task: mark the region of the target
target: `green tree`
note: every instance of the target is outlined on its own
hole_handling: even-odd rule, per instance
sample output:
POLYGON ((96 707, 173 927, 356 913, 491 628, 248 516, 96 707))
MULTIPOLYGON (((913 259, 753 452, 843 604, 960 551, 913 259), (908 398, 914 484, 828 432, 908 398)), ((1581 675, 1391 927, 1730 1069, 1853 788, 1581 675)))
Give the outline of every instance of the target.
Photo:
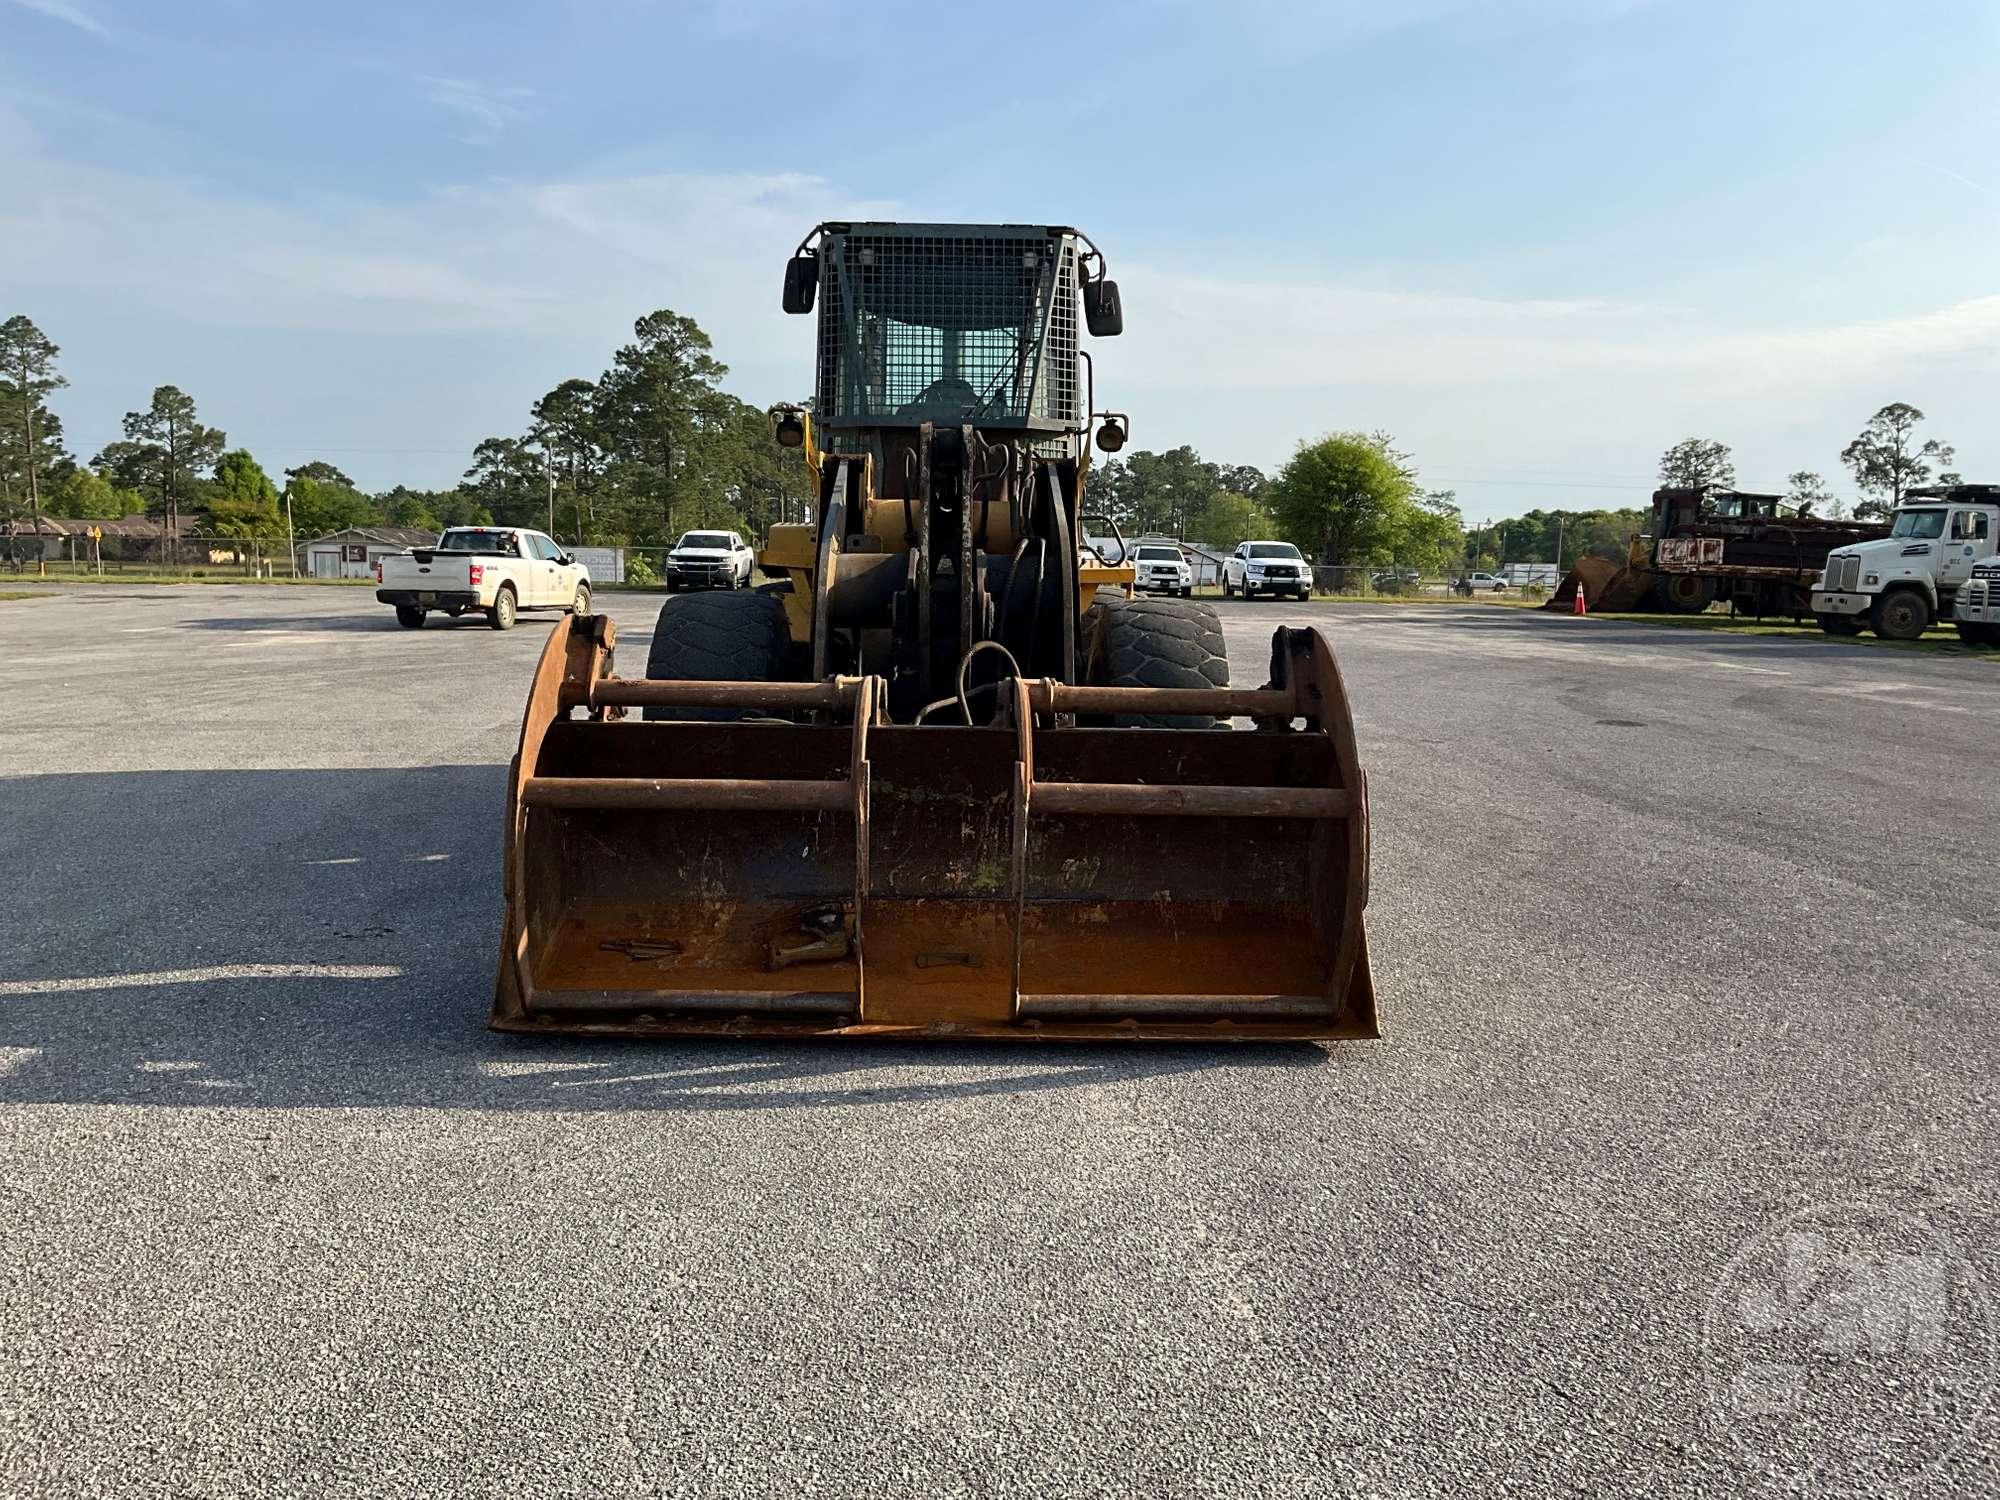
POLYGON ((1800 470, 1788 475, 1785 503, 1795 514, 1826 519, 1838 519, 1844 517, 1845 507, 1833 493, 1824 478, 1816 472, 1800 470))
POLYGON ((677 505, 704 497, 719 436, 728 426, 730 410, 719 385, 728 368, 713 357, 711 339, 692 319, 663 308, 637 319, 633 341, 616 351, 611 368, 600 378, 593 407, 606 441, 616 455, 618 482, 626 510, 621 531, 670 539, 677 534, 677 505))
POLYGON ((1396 452, 1384 433, 1336 432, 1313 442, 1303 442, 1269 487, 1274 511, 1284 535, 1321 564, 1333 565, 1369 564, 1394 561, 1393 544, 1405 531, 1415 504, 1415 485, 1405 455, 1396 452))
POLYGON ((93 466, 110 469, 121 483, 149 494, 149 511, 164 521, 167 532, 166 550, 170 559, 178 553, 179 517, 184 506, 192 510, 200 501, 200 476, 216 464, 227 441, 223 431, 200 424, 194 401, 174 385, 156 387, 147 410, 128 412, 122 422, 126 440, 108 445, 93 466))
POLYGON ((0 407, 4 407, 8 439, 5 449, 0 449, 0 482, 11 505, 13 487, 19 485, 27 500, 30 519, 39 525, 44 479, 53 461, 61 459, 60 427, 46 408, 46 396, 68 384, 54 366, 59 350, 28 317, 16 314, 0 324, 0 407))
POLYGON ((70 470, 52 492, 47 508, 51 515, 74 519, 110 519, 142 513, 145 504, 144 497, 135 491, 120 488, 103 476, 88 468, 77 467, 70 470))
POLYGON ((1277 525, 1269 511, 1251 495, 1221 489, 1209 497, 1189 523, 1188 536, 1217 548, 1232 549, 1242 541, 1272 537, 1277 525))
POLYGON ((1464 544, 1463 518, 1453 490, 1445 489, 1416 494, 1389 543, 1392 559, 1398 565, 1415 568, 1425 573, 1444 573, 1462 559, 1464 544))
POLYGON ((1954 448, 1933 437, 1917 442, 1916 428, 1924 419, 1924 412, 1906 403, 1896 402, 1881 407, 1857 436, 1842 450, 1841 457, 1867 500, 1855 507, 1856 518, 1882 519, 1899 506, 1910 490, 1926 484, 1932 478, 1933 464, 1947 467, 1955 460, 1954 448))
POLYGON ((1662 488, 1731 488, 1736 483, 1730 447, 1718 441, 1689 437, 1672 446, 1662 455, 1659 466, 1659 482, 1662 488))
POLYGON ((377 510, 390 525, 433 531, 444 530, 443 511, 453 507, 454 496, 449 492, 420 491, 399 485, 388 493, 376 496, 374 502, 377 510))
POLYGON ((290 508, 295 539, 303 541, 353 527, 363 527, 380 524, 381 518, 373 501, 348 485, 299 476, 289 478, 284 493, 290 508))
POLYGON ((328 484, 351 490, 358 489, 353 480, 330 462, 315 459, 294 468, 283 470, 288 481, 303 479, 319 484, 328 484))
MULTIPOLYGON (((1226 488, 1221 466, 1203 460, 1191 446, 1185 445, 1163 453, 1140 450, 1106 464, 1091 480, 1093 495, 1091 509, 1108 511, 1132 534, 1192 535, 1207 504, 1226 488)), ((1229 472, 1261 489, 1263 477, 1254 470, 1234 469, 1229 472)))
POLYGON ((592 382, 580 378, 564 381, 532 405, 532 439, 542 450, 555 478, 558 522, 567 517, 570 524, 565 528, 580 545, 597 532, 595 505, 606 457, 605 435, 596 410, 597 388, 592 382))
POLYGON ((276 486, 247 449, 238 449, 223 453, 216 466, 214 482, 208 492, 206 510, 209 529, 214 535, 235 538, 267 538, 283 536, 284 525, 276 486))
POLYGON ((537 528, 546 522, 547 478, 543 458, 526 440, 500 437, 485 439, 475 447, 472 463, 458 489, 469 501, 482 507, 502 525, 537 528))

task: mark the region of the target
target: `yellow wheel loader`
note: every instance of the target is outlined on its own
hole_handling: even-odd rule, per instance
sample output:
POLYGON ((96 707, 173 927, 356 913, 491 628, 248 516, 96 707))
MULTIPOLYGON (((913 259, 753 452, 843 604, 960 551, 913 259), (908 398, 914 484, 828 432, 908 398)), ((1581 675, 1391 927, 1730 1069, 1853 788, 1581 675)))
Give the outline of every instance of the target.
MULTIPOLYGON (((1340 673, 1320 632, 1279 629, 1263 686, 1232 687, 1217 614, 1197 600, 1134 600, 1126 548, 1112 565, 1084 537, 1093 373, 1077 339, 1122 331, 1119 292, 1088 237, 1062 226, 827 223, 813 230, 786 268, 784 310, 818 315, 812 410, 776 409, 778 441, 802 449, 818 481, 813 522, 773 527, 761 557, 765 588, 673 596, 659 613, 643 678, 613 675, 614 626, 607 616, 565 617, 537 666, 512 772, 505 856, 506 907, 492 1025, 510 1032, 644 1035, 1232 1039, 1356 1038, 1379 1034, 1363 922, 1369 860, 1366 790, 1340 673)), ((1099 412, 1098 449, 1123 446, 1125 419, 1099 412)))

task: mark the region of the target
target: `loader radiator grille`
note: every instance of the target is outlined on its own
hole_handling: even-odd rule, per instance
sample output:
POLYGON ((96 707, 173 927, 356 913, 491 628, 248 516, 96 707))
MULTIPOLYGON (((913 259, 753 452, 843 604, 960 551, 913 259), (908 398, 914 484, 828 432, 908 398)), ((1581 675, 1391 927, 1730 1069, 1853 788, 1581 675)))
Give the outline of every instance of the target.
POLYGON ((1082 422, 1077 374, 1076 248, 1072 238, 1032 228, 963 232, 879 224, 826 235, 822 247, 816 419, 828 426, 1023 421, 1076 426, 1082 422))

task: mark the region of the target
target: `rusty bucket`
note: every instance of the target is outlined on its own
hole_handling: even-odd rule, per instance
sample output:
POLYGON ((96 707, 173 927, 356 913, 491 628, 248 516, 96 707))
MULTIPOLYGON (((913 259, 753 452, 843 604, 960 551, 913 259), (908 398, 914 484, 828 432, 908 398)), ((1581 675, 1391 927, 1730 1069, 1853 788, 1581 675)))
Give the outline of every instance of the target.
POLYGON ((1084 687, 1037 679, 1000 684, 1000 711, 989 726, 888 723, 879 678, 835 678, 816 683, 658 682, 608 677, 612 622, 583 616, 558 623, 538 668, 510 781, 503 934, 492 1026, 510 1032, 644 1035, 1236 1039, 1364 1038, 1379 1035, 1363 925, 1368 863, 1366 791, 1336 661, 1317 631, 1280 630, 1274 642, 1274 684, 1262 690, 1084 687), (1093 720, 1133 713, 1249 719, 1247 730, 1092 727, 1093 720), (755 717, 720 723, 624 719, 625 708, 656 705, 737 709, 755 717))

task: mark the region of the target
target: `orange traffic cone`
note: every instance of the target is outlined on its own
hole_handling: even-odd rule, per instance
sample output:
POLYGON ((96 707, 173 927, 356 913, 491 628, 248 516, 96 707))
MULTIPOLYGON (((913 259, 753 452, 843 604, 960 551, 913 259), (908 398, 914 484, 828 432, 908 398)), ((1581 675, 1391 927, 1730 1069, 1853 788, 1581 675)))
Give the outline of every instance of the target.
POLYGON ((1575 591, 1572 612, 1574 616, 1582 617, 1588 614, 1585 591, 1582 581, 1579 577, 1575 591))

